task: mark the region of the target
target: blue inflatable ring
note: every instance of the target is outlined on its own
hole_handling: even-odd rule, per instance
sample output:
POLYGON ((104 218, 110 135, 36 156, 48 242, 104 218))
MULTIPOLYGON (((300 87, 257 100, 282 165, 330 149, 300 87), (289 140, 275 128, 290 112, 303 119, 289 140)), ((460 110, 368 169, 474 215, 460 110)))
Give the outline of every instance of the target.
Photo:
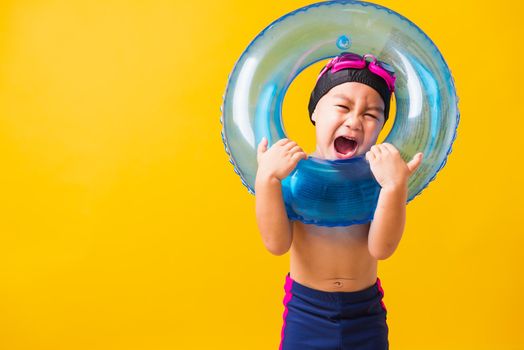
MULTIPOLYGON (((460 116, 453 77, 439 50, 426 34, 408 19, 389 9, 372 3, 356 1, 329 1, 314 4, 298 9, 274 21, 255 37, 237 61, 229 77, 221 109, 222 139, 231 163, 250 193, 254 194, 254 185, 257 168, 257 146, 264 136, 268 138, 268 147, 286 136, 282 120, 282 103, 289 85, 300 72, 316 62, 333 57, 344 51, 372 54, 394 67, 397 76, 395 93, 396 113, 393 126, 385 141, 394 145, 405 161, 410 160, 416 152, 424 152, 424 161, 408 181, 408 203, 433 181, 437 173, 445 164, 455 138, 460 116)), ((364 156, 343 160, 323 160, 311 156, 306 160, 301 160, 294 171, 282 181, 283 195, 288 218, 322 226, 345 226, 372 221, 380 189, 364 156)))

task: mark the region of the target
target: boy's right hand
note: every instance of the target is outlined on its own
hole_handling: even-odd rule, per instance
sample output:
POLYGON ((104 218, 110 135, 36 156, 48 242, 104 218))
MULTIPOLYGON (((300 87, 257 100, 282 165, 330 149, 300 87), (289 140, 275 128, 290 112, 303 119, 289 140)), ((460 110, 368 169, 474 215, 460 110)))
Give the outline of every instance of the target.
POLYGON ((257 176, 266 176, 273 177, 281 181, 291 173, 301 159, 307 159, 308 155, 293 141, 286 138, 281 139, 271 146, 269 150, 267 149, 268 141, 266 137, 264 137, 258 146, 257 153, 257 159, 258 163, 257 176))

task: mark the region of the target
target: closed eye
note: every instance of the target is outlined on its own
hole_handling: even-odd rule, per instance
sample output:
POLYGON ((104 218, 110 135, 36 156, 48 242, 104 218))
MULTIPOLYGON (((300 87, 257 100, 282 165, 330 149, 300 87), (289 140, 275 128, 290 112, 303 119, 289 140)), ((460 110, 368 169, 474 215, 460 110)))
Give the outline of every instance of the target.
MULTIPOLYGON (((336 105, 336 107, 345 108, 343 109, 349 110, 349 108, 347 106, 343 105, 336 105)), ((376 116, 371 114, 366 114, 366 115, 371 117, 375 119, 379 119, 380 118, 376 116)))

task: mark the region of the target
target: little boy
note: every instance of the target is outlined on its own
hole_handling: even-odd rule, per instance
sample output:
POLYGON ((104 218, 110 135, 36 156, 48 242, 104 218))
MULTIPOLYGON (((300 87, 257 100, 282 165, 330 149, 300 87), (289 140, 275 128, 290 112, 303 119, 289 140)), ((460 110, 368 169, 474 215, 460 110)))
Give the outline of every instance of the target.
POLYGON ((384 294, 377 273, 377 262, 391 256, 399 243, 404 229, 408 179, 422 162, 422 153, 417 153, 411 161, 405 163, 396 148, 388 143, 374 145, 388 117, 391 94, 394 90, 394 74, 382 68, 387 66, 368 53, 362 57, 353 53, 343 53, 330 61, 321 72, 309 101, 309 116, 316 129, 316 150, 311 156, 327 159, 346 159, 364 154, 381 189, 373 220, 369 223, 340 227, 322 227, 288 219, 282 196, 281 180, 290 174, 300 160, 309 157, 296 143, 288 139, 281 139, 267 150, 267 139, 263 139, 257 150, 258 167, 255 184, 257 224, 265 246, 273 255, 281 255, 290 250, 290 272, 286 275, 283 322, 280 350, 339 349, 359 349, 380 350, 389 348, 386 318, 387 311, 382 299, 384 294), (368 62, 366 57, 373 57, 373 62, 368 62), (355 68, 360 60, 361 68, 355 68))

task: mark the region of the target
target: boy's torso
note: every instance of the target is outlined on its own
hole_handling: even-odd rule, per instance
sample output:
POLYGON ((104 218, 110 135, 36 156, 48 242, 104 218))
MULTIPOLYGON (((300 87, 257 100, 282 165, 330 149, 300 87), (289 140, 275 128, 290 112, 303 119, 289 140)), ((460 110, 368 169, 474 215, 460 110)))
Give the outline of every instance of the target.
POLYGON ((292 279, 308 287, 325 291, 356 291, 365 289, 373 285, 377 278, 377 260, 369 254, 368 241, 369 223, 344 227, 324 227, 306 224, 299 221, 293 221, 293 239, 290 251, 290 275, 292 279))

